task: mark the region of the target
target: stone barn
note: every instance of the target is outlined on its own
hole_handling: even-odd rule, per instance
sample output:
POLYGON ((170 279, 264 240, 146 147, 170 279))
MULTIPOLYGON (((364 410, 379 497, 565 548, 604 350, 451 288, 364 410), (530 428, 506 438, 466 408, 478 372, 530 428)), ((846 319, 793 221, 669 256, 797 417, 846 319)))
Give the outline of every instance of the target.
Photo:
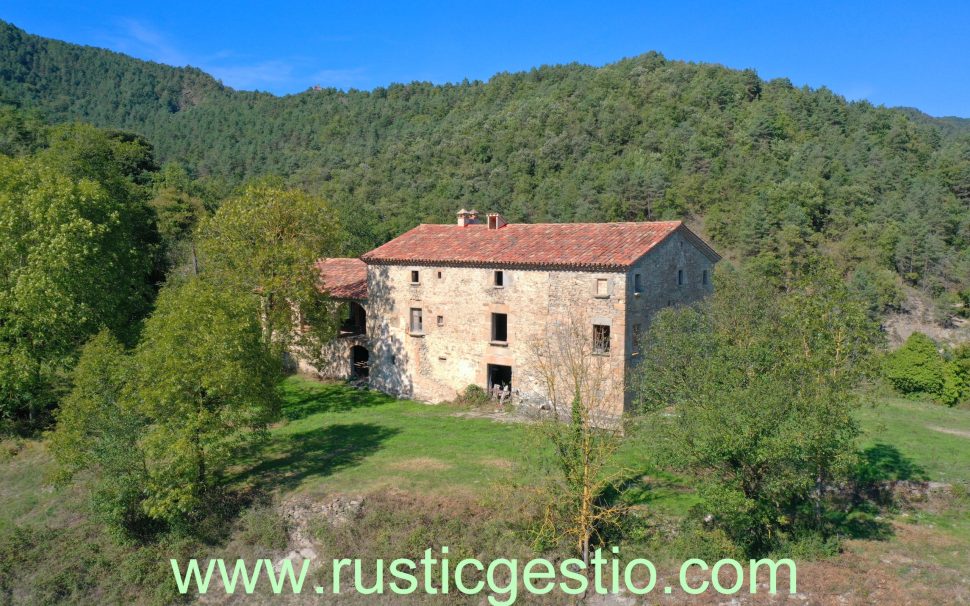
MULTIPOLYGON (((323 259, 318 263, 324 287, 334 298, 347 302, 347 315, 339 337, 329 347, 330 368, 316 369, 320 375, 337 378, 359 377, 385 392, 431 402, 450 400, 471 383, 488 389, 498 386, 524 401, 542 402, 542 382, 532 367, 534 343, 542 339, 553 322, 566 318, 583 318, 595 347, 592 353, 608 363, 611 375, 620 387, 639 357, 639 337, 657 309, 695 301, 712 291, 711 275, 719 255, 680 221, 579 224, 510 224, 494 212, 480 222, 477 212, 461 210, 456 225, 423 224, 356 259, 323 259)), ((617 413, 630 404, 628 397, 620 394, 609 406, 617 413)))

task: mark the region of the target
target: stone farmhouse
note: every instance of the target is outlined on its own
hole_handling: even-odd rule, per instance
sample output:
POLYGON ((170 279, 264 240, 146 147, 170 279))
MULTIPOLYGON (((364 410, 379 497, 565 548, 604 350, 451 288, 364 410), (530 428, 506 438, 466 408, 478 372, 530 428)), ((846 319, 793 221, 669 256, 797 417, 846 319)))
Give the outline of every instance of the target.
MULTIPOLYGON (((532 369, 533 345, 557 319, 577 317, 588 323, 594 355, 608 357, 612 379, 622 383, 638 362, 640 337, 654 312, 667 306, 690 303, 712 292, 711 274, 719 255, 680 221, 579 224, 512 224, 493 212, 481 223, 477 212, 461 210, 456 225, 423 224, 358 258, 325 258, 318 262, 324 290, 348 304, 349 312, 338 337, 327 346, 328 368, 303 368, 329 378, 366 378, 372 387, 396 395, 432 402, 451 400, 471 383, 489 389, 497 386, 526 403, 542 402, 543 383, 532 369)), ((608 406, 617 413, 629 405, 629 396, 620 395, 608 406)))

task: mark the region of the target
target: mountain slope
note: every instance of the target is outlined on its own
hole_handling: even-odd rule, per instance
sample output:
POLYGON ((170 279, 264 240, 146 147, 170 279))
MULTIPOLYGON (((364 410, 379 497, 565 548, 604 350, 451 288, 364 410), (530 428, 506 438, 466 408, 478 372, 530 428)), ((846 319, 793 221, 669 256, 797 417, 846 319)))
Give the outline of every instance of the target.
POLYGON ((105 51, 43 39, 0 23, 0 98, 35 108, 52 120, 79 120, 141 132, 155 144, 160 160, 181 162, 200 178, 245 179, 271 173, 332 199, 355 234, 357 253, 421 222, 449 221, 460 206, 501 211, 514 221, 580 221, 652 219, 695 215, 720 249, 756 262, 781 279, 817 251, 831 258, 872 295, 875 307, 898 305, 901 281, 917 287, 951 310, 970 283, 970 136, 960 122, 943 122, 910 112, 849 102, 825 89, 794 88, 787 80, 763 81, 754 72, 667 60, 654 52, 600 68, 572 64, 496 75, 487 82, 394 85, 367 92, 313 91, 284 97, 230 90, 196 69, 161 66, 105 51))

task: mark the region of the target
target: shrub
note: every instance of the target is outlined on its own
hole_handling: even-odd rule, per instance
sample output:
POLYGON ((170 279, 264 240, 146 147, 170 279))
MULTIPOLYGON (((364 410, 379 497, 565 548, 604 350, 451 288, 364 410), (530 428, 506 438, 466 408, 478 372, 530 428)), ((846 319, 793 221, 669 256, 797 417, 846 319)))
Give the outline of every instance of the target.
POLYGON ((925 394, 940 399, 944 387, 945 361, 937 349, 936 343, 925 334, 914 332, 900 348, 886 356, 883 365, 883 375, 897 391, 907 396, 918 397, 925 394))
POLYGON ((951 358, 944 367, 944 378, 941 399, 947 405, 954 405, 970 400, 970 344, 965 344, 954 349, 951 358))
POLYGON ((286 548, 289 537, 289 529, 286 519, 269 503, 262 503, 244 510, 240 517, 239 524, 240 528, 239 537, 245 544, 276 550, 282 550, 286 548))
POLYGON ((487 405, 490 400, 488 393, 481 387, 474 384, 470 384, 462 391, 458 395, 455 401, 456 404, 464 405, 474 407, 481 407, 487 405))

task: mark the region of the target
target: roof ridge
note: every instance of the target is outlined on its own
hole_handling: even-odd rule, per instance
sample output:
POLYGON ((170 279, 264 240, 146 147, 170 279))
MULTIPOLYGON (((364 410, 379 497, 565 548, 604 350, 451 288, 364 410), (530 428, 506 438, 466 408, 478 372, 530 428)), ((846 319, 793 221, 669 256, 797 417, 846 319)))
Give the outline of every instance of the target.
POLYGON ((602 223, 521 223, 509 224, 498 230, 489 230, 486 225, 461 226, 456 224, 421 224, 390 241, 362 255, 361 260, 368 263, 477 265, 482 266, 553 267, 595 269, 612 271, 629 267, 679 229, 690 230, 682 220, 602 223))

